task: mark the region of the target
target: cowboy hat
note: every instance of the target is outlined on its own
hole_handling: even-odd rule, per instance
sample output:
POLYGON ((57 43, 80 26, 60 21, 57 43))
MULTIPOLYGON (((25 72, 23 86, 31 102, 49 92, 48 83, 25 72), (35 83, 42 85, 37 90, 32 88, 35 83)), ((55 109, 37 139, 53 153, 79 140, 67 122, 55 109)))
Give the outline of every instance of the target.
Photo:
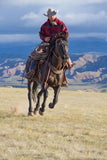
POLYGON ((42 14, 45 16, 50 17, 56 15, 58 11, 56 11, 52 9, 48 9, 47 14, 42 14))

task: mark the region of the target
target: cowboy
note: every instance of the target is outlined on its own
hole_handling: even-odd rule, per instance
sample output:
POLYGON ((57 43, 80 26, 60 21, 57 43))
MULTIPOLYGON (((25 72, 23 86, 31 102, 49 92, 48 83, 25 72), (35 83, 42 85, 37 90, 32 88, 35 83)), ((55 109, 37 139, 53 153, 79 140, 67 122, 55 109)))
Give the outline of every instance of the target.
MULTIPOLYGON (((49 42, 51 38, 55 37, 57 34, 58 33, 62 33, 62 35, 66 35, 66 36, 68 40, 69 35, 68 30, 65 24, 63 23, 65 22, 60 21, 56 16, 56 15, 58 11, 56 11, 52 9, 48 9, 47 14, 45 14, 43 15, 48 17, 48 19, 41 27, 41 29, 39 33, 41 39, 45 42, 49 42)), ((72 65, 70 58, 68 60, 68 67, 70 68, 72 65)))
MULTIPOLYGON (((44 16, 46 16, 48 18, 46 22, 42 25, 39 33, 40 39, 45 43, 49 44, 49 43, 51 39, 52 38, 54 38, 58 33, 62 33, 61 34, 66 36, 67 40, 69 36, 68 30, 65 24, 63 23, 65 22, 60 21, 56 16, 56 15, 58 11, 56 11, 52 9, 48 9, 47 14, 44 14, 44 16)), ((70 58, 68 58, 67 63, 67 67, 70 68, 72 67, 72 64, 70 58)), ((29 73, 24 77, 28 78, 30 74, 29 73)), ((33 65, 32 64, 31 68, 34 68, 34 62, 33 65)), ((67 83, 67 78, 66 81, 67 83)), ((32 73, 34 73, 33 71, 32 73)), ((32 69, 31 70, 32 72, 32 69)))

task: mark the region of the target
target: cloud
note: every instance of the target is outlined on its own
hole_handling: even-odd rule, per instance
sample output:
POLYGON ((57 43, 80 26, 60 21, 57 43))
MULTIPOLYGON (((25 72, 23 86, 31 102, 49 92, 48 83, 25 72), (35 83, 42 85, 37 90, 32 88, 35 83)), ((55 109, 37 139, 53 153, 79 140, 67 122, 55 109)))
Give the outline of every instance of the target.
MULTIPOLYGON (((67 13, 59 17, 63 17, 63 21, 68 25, 82 25, 87 24, 85 25, 89 24, 96 25, 103 24, 107 24, 104 22, 107 22, 107 14, 105 11, 101 11, 97 13, 72 13, 74 12, 70 13, 67 13)), ((21 21, 22 20, 24 21, 26 26, 32 26, 30 27, 37 25, 35 26, 40 26, 41 22, 43 21, 43 17, 41 13, 37 13, 37 14, 33 12, 29 12, 31 13, 25 14, 25 15, 21 17, 21 21)))
POLYGON ((33 12, 30 12, 30 13, 23 16, 22 17, 21 19, 24 20, 28 19, 32 19, 33 20, 38 18, 38 15, 33 12))
POLYGON ((41 25, 46 21, 46 17, 43 16, 43 13, 46 13, 47 9, 50 7, 54 8, 59 10, 58 14, 58 18, 62 20, 69 28, 71 27, 73 28, 69 29, 74 32, 80 31, 81 33, 84 29, 86 33, 87 32, 96 32, 94 31, 102 32, 106 32, 107 24, 107 11, 106 6, 107 0, 75 0, 77 1, 69 0, 60 0, 56 1, 52 0, 24 0, 0 0, 0 15, 4 15, 4 20, 1 16, 0 19, 0 33, 29 33, 34 33, 36 29, 40 28, 41 25))
POLYGON ((35 42, 40 40, 38 35, 32 34, 1 34, 0 37, 0 43, 9 43, 22 42, 35 42))
POLYGON ((37 5, 56 5, 60 4, 58 5, 68 4, 72 6, 73 5, 80 5, 89 4, 98 3, 102 3, 107 2, 107 0, 75 0, 77 1, 69 0, 64 1, 66 0, 57 0, 59 1, 51 0, 1 0, 0 4, 1 3, 3 5, 7 5, 22 6, 37 5))
MULTIPOLYGON (((40 4, 45 5, 51 5, 55 3, 55 1, 53 0, 49 1, 51 0, 43 1, 45 0, 38 0, 40 1, 36 0, 17 0, 19 1, 15 0, 1 0, 0 4, 1 3, 3 5, 8 5, 12 6, 10 5, 17 6, 22 6, 35 5, 42 5, 40 4)), ((64 0, 59 0, 59 2, 57 0, 56 4, 59 4, 60 2, 60 1, 63 2, 64 2, 64 0)))
POLYGON ((31 13, 26 14, 20 18, 22 19, 20 20, 23 20, 25 24, 25 26, 32 26, 30 27, 40 25, 41 21, 41 17, 40 19, 41 15, 39 14, 37 14, 33 12, 29 12, 31 13))
POLYGON ((0 17, 0 21, 4 20, 4 19, 1 15, 0 17))
POLYGON ((105 11, 101 11, 101 12, 95 14, 93 13, 67 13, 64 17, 63 15, 63 19, 67 22, 65 23, 73 25, 88 24, 97 24, 95 25, 100 24, 107 22, 107 13, 105 11))
POLYGON ((0 27, 1 29, 5 20, 4 17, 0 16, 0 27))
POLYGON ((70 38, 97 38, 104 39, 106 42, 107 38, 107 33, 101 33, 94 32, 90 33, 74 33, 70 34, 70 38))
MULTIPOLYGON (((39 42, 41 41, 38 34, 1 34, 0 37, 0 43, 11 43, 26 42, 39 42)), ((106 42, 107 40, 107 33, 72 33, 71 35, 70 33, 70 38, 87 38, 91 37, 92 39, 92 37, 104 39, 106 42)))
POLYGON ((87 0, 89 4, 90 3, 102 3, 107 2, 107 0, 87 0))

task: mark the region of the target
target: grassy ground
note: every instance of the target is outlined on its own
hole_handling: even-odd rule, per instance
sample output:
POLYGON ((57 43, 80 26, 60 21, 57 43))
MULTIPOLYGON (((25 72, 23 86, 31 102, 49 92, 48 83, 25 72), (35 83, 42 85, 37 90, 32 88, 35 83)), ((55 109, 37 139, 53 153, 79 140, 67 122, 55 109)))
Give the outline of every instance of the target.
POLYGON ((33 117, 28 117, 27 114, 28 106, 27 93, 27 89, 13 88, 8 88, 0 88, 0 160, 106 160, 107 156, 107 93, 90 92, 80 91, 73 91, 61 90, 58 103, 54 109, 50 110, 48 107, 48 103, 52 100, 53 96, 52 90, 49 90, 49 97, 48 97, 46 110, 44 116, 37 115, 33 117))

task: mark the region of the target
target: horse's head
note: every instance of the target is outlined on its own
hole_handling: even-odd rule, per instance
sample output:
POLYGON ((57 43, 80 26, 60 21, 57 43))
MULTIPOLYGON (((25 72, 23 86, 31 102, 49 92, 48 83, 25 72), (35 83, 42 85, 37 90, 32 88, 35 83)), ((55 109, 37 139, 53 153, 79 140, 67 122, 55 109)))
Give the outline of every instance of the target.
POLYGON ((50 45, 52 49, 51 53, 52 51, 52 63, 54 66, 58 66, 56 65, 60 66, 60 68, 65 66, 66 63, 68 58, 68 43, 65 36, 60 35, 59 37, 59 35, 57 36, 53 39, 51 41, 50 45))

